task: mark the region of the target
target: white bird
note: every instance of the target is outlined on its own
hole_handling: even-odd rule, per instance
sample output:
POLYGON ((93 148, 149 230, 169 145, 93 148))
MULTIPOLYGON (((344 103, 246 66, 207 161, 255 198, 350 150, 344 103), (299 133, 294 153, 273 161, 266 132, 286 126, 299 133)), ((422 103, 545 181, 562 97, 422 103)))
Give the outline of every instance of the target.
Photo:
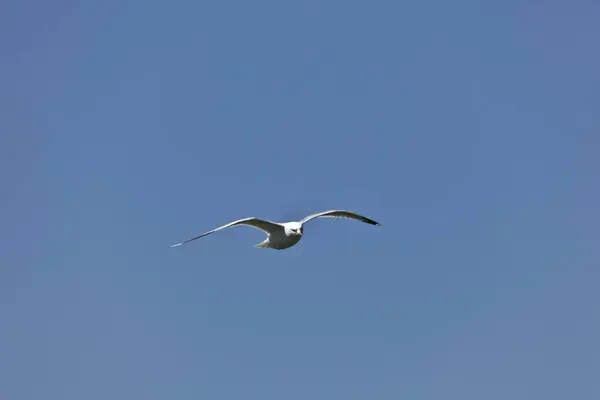
POLYGON ((175 247, 203 237, 226 228, 243 225, 250 226, 261 230, 268 234, 267 239, 256 245, 257 248, 269 248, 278 250, 282 250, 291 247, 299 242, 303 235, 303 225, 309 221, 318 218, 340 218, 353 219, 373 225, 382 226, 378 222, 352 212, 341 210, 331 210, 310 215, 297 222, 278 223, 252 217, 241 219, 224 225, 195 237, 173 245, 169 247, 175 247))

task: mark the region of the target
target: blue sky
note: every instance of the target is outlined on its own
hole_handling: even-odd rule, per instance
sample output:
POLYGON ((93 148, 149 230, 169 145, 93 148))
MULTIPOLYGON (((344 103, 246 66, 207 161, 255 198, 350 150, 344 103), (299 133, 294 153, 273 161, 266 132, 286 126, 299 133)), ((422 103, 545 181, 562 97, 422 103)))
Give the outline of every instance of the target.
POLYGON ((531 399, 600 398, 599 234, 600 214, 600 54, 600 5, 595 1, 471 2, 236 1, 208 2, 10 0, 0 5, 0 183, 0 240, 0 398, 8 400, 183 399, 531 399), (240 217, 254 216, 283 222, 333 207, 357 211, 384 223, 380 228, 349 221, 318 220, 310 223, 300 244, 283 252, 253 248, 264 236, 251 228, 235 228, 174 249, 167 246, 240 217))

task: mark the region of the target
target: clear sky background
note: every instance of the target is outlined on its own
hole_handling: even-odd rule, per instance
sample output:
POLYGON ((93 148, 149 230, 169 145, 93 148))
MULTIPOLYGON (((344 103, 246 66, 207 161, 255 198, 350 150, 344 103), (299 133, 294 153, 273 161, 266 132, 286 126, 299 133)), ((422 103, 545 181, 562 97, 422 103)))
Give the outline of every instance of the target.
POLYGON ((600 3, 596 1, 243 1, 77 1, 7 0, 0 5, 0 400, 210 399, 477 399, 600 399, 600 51, 600 3), (283 252, 254 248, 264 234, 250 228, 235 228, 174 249, 167 246, 246 215, 284 222, 330 208, 350 209, 382 222, 382 228, 345 220, 312 220, 300 244, 283 252))

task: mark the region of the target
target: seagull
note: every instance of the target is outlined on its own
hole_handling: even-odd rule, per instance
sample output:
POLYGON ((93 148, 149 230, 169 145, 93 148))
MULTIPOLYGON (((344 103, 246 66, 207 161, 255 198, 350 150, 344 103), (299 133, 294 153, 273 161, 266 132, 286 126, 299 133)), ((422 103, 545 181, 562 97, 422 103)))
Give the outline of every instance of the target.
POLYGON ((171 247, 176 247, 224 229, 231 227, 244 225, 253 227, 261 230, 269 236, 264 241, 254 246, 258 248, 267 248, 279 250, 283 250, 291 247, 298 243, 303 235, 303 225, 312 220, 318 218, 341 218, 357 220, 372 225, 381 226, 381 224, 373 220, 355 213, 343 210, 331 210, 310 215, 299 221, 279 223, 252 217, 242 219, 226 224, 200 235, 170 246, 171 247))

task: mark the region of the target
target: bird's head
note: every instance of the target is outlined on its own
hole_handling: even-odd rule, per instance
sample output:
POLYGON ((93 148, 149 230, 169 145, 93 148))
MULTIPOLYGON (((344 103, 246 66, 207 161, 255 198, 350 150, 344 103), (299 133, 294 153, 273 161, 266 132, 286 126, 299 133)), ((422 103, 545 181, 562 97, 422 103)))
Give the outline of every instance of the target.
POLYGON ((289 236, 294 235, 301 236, 303 233, 303 228, 302 224, 296 222, 293 222, 286 224, 285 228, 286 234, 287 235, 289 236))

